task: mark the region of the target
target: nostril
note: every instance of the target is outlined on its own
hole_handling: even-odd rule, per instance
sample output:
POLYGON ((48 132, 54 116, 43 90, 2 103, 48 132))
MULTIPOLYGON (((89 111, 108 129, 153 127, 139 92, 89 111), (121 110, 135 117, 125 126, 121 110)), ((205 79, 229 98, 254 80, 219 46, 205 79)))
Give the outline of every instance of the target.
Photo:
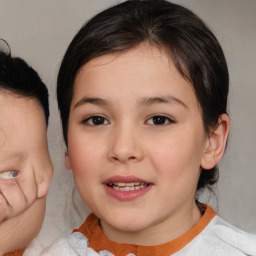
MULTIPOLYGON (((118 157, 114 157, 113 155, 112 159, 116 161, 118 161, 123 160, 118 157)), ((133 156, 132 156, 125 159, 130 160, 134 160, 137 158, 133 156)))

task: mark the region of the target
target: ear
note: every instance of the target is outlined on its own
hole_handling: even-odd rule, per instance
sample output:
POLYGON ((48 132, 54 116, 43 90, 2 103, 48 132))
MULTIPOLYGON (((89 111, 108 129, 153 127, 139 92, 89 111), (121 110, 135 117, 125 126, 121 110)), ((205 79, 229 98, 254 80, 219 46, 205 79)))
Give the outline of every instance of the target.
POLYGON ((71 169, 70 161, 68 152, 65 152, 65 168, 67 169, 71 169))
POLYGON ((214 167, 215 165, 219 163, 224 154, 230 127, 230 122, 229 118, 227 114, 222 114, 219 118, 219 120, 216 128, 212 131, 211 132, 207 139, 206 144, 206 145, 203 157, 201 161, 201 167, 204 169, 210 169, 214 167))

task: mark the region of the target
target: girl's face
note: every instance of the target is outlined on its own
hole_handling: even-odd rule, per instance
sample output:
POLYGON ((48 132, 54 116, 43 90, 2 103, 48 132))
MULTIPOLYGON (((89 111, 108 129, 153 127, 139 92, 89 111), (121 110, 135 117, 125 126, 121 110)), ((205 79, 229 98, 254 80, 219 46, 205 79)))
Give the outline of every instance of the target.
POLYGON ((158 243, 166 242, 172 239, 170 235, 170 230, 178 235, 182 234, 199 220, 200 214, 195 204, 194 199, 200 172, 200 168, 209 140, 204 131, 200 107, 190 83, 181 76, 170 59, 165 53, 145 45, 136 48, 120 54, 111 54, 93 59, 81 68, 76 77, 74 85, 74 93, 71 105, 68 132, 68 154, 66 158, 66 166, 72 169, 76 185, 80 194, 84 201, 101 220, 101 225, 104 232, 110 239, 119 242, 146 244, 158 243))

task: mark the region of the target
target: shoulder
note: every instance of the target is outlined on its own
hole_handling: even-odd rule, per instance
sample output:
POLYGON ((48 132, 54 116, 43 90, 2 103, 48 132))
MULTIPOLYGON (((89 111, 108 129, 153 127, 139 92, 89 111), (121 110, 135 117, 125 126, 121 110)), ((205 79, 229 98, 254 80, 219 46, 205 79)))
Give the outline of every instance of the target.
POLYGON ((86 237, 82 234, 77 232, 75 232, 66 237, 63 237, 59 239, 42 254, 42 256, 78 256, 82 255, 93 256, 100 255, 88 247, 88 241, 86 237))
POLYGON ((73 233, 67 236, 63 237, 59 239, 52 245, 47 250, 46 249, 42 255, 43 256, 78 256, 82 255, 93 256, 99 255, 99 254, 95 252, 95 251, 88 247, 89 241, 91 236, 95 231, 99 225, 98 226, 98 221, 97 217, 93 214, 90 214, 79 228, 74 230, 73 233))
POLYGON ((256 255, 256 235, 245 232, 233 226, 222 219, 218 216, 217 216, 215 220, 215 223, 210 230, 218 239, 223 241, 224 243, 245 253, 251 255, 256 255))
POLYGON ((204 230, 191 244, 191 249, 195 248, 197 249, 204 250, 205 254, 203 255, 223 255, 223 256, 227 255, 238 256, 249 255, 256 256, 256 235, 245 232, 231 225, 222 219, 218 216, 215 216, 212 220, 204 230))

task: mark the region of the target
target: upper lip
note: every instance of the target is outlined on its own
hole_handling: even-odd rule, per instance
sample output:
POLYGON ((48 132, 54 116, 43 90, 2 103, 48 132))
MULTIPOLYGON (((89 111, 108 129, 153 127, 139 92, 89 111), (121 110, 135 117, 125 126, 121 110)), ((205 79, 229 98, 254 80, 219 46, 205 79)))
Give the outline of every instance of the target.
POLYGON ((125 183, 140 182, 140 183, 151 184, 151 182, 144 180, 135 176, 125 176, 118 175, 110 177, 103 181, 103 184, 116 183, 120 182, 125 183))

